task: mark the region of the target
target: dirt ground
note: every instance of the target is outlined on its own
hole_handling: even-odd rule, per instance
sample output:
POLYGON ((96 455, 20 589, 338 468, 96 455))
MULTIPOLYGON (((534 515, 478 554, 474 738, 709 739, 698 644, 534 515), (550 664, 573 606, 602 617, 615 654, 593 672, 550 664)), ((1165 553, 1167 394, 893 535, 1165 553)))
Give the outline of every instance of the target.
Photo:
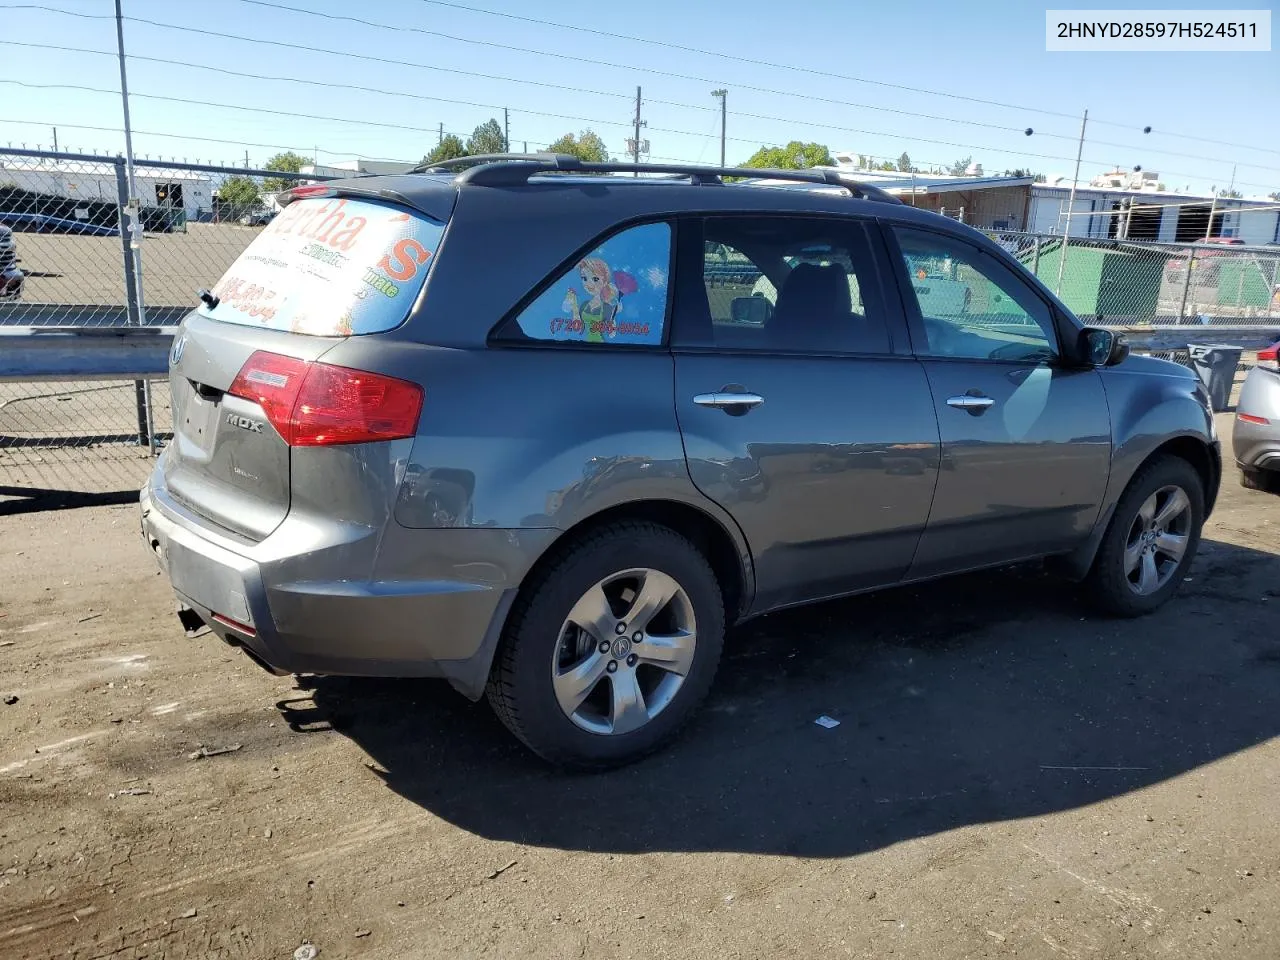
POLYGON ((0 695, 18 699, 0 707, 0 950, 3 958, 287 958, 308 942, 325 958, 594 957, 1266 958, 1280 950, 1280 643, 1273 607, 1280 606, 1280 498, 1243 490, 1232 470, 1181 598, 1157 615, 1131 623, 1093 618, 1071 590, 1031 570, 980 575, 768 617, 736 630, 709 706, 669 751, 610 776, 555 775, 515 744, 483 704, 468 704, 441 683, 272 678, 214 639, 186 640, 178 630, 171 596, 140 539, 133 505, 0 515, 0 695), (833 730, 814 725, 820 713, 841 721, 833 730))
MULTIPOLYGON (((125 301, 123 254, 119 238, 19 232, 15 236, 23 269, 28 275, 23 296, 24 303, 42 304, 123 305, 125 301)), ((198 286, 212 287, 261 229, 231 224, 190 223, 185 233, 147 234, 142 247, 144 298, 152 306, 177 306, 194 304, 198 286)))

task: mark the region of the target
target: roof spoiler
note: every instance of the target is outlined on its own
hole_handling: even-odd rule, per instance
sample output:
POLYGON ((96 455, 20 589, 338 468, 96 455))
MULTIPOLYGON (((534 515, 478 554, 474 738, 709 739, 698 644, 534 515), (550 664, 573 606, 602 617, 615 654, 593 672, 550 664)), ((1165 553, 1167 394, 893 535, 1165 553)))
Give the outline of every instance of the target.
POLYGON ((848 190, 854 197, 888 203, 902 203, 899 199, 878 187, 858 181, 832 169, 784 170, 694 165, 583 161, 571 155, 547 153, 527 154, 491 154, 462 157, 439 162, 422 164, 410 171, 416 173, 451 173, 460 170, 457 182, 488 186, 513 186, 526 184, 532 176, 545 173, 573 173, 584 174, 629 173, 663 174, 689 178, 693 184, 723 184, 726 177, 760 180, 780 180, 831 186, 848 190))

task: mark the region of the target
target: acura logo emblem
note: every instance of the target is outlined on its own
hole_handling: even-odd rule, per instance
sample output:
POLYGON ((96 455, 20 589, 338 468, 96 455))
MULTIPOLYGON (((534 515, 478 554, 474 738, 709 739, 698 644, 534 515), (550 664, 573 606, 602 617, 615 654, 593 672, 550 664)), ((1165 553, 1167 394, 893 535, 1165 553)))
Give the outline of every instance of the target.
POLYGON ((172 365, 177 365, 180 361, 185 348, 187 338, 185 334, 178 337, 173 346, 171 352, 170 357, 172 365))

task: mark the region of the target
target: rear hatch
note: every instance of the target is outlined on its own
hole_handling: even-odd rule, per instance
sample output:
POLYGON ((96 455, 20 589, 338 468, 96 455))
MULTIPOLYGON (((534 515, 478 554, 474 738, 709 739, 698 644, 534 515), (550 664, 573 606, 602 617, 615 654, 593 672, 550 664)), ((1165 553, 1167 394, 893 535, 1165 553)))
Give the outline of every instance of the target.
POLYGON ((324 188, 301 188, 320 195, 294 200, 257 236, 179 329, 169 360, 174 436, 161 463, 169 494, 193 512, 226 529, 253 540, 262 540, 283 521, 290 508, 291 448, 377 441, 413 434, 422 392, 413 384, 321 363, 319 358, 346 337, 382 334, 403 324, 422 289, 445 224, 415 209, 367 196, 336 196, 324 188))

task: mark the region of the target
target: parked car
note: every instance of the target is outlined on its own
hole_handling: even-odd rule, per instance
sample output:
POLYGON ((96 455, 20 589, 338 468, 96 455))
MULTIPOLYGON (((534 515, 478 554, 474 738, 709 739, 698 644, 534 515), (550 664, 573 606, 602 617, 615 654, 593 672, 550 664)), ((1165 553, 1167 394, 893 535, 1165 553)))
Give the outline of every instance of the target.
MULTIPOLYGON (((1193 252, 1190 259, 1193 283, 1216 285, 1223 257, 1229 257, 1235 254, 1230 249, 1216 249, 1216 247, 1228 247, 1245 245, 1243 239, 1236 237, 1213 237, 1198 241, 1199 244, 1210 245, 1210 249, 1203 249, 1193 252)), ((1183 257, 1169 259, 1166 263, 1165 270, 1166 280, 1170 283, 1182 283, 1187 269, 1188 259, 1183 257)))
POLYGON ((1243 485, 1248 488, 1280 492, 1280 362, 1277 358, 1280 346, 1278 342, 1258 352, 1256 364, 1247 374, 1238 400, 1233 428, 1232 446, 1243 485))
POLYGON ((243 226, 263 226, 271 222, 275 215, 275 211, 269 210, 258 210, 249 212, 241 216, 238 221, 243 226))
POLYGON ((829 172, 776 173, 811 190, 721 182, 746 170, 697 169, 680 181, 625 177, 630 165, 477 157, 421 173, 303 186, 182 323, 170 355, 174 436, 141 493, 141 532, 175 589, 188 633, 211 632, 273 672, 442 677, 471 699, 485 695, 508 728, 537 754, 559 765, 594 768, 629 762, 671 740, 708 694, 729 625, 785 607, 1036 558, 1050 558, 1104 612, 1131 617, 1158 609, 1178 591, 1220 487, 1220 449, 1204 388, 1186 367, 1133 354, 1117 333, 1085 327, 1009 254, 975 230, 829 172), (746 257, 777 291, 763 323, 734 323, 729 298, 707 296, 726 251, 746 257), (952 263, 972 293, 928 305, 911 264, 952 263))
POLYGON ((17 265, 20 261, 17 252, 16 240, 11 229, 0 223, 0 302, 14 302, 21 299, 25 277, 17 265))
POLYGON ((119 236, 119 226, 96 224, 91 222, 57 217, 44 214, 34 213, 0 212, 0 219, 14 230, 48 233, 67 233, 91 236, 119 236))

